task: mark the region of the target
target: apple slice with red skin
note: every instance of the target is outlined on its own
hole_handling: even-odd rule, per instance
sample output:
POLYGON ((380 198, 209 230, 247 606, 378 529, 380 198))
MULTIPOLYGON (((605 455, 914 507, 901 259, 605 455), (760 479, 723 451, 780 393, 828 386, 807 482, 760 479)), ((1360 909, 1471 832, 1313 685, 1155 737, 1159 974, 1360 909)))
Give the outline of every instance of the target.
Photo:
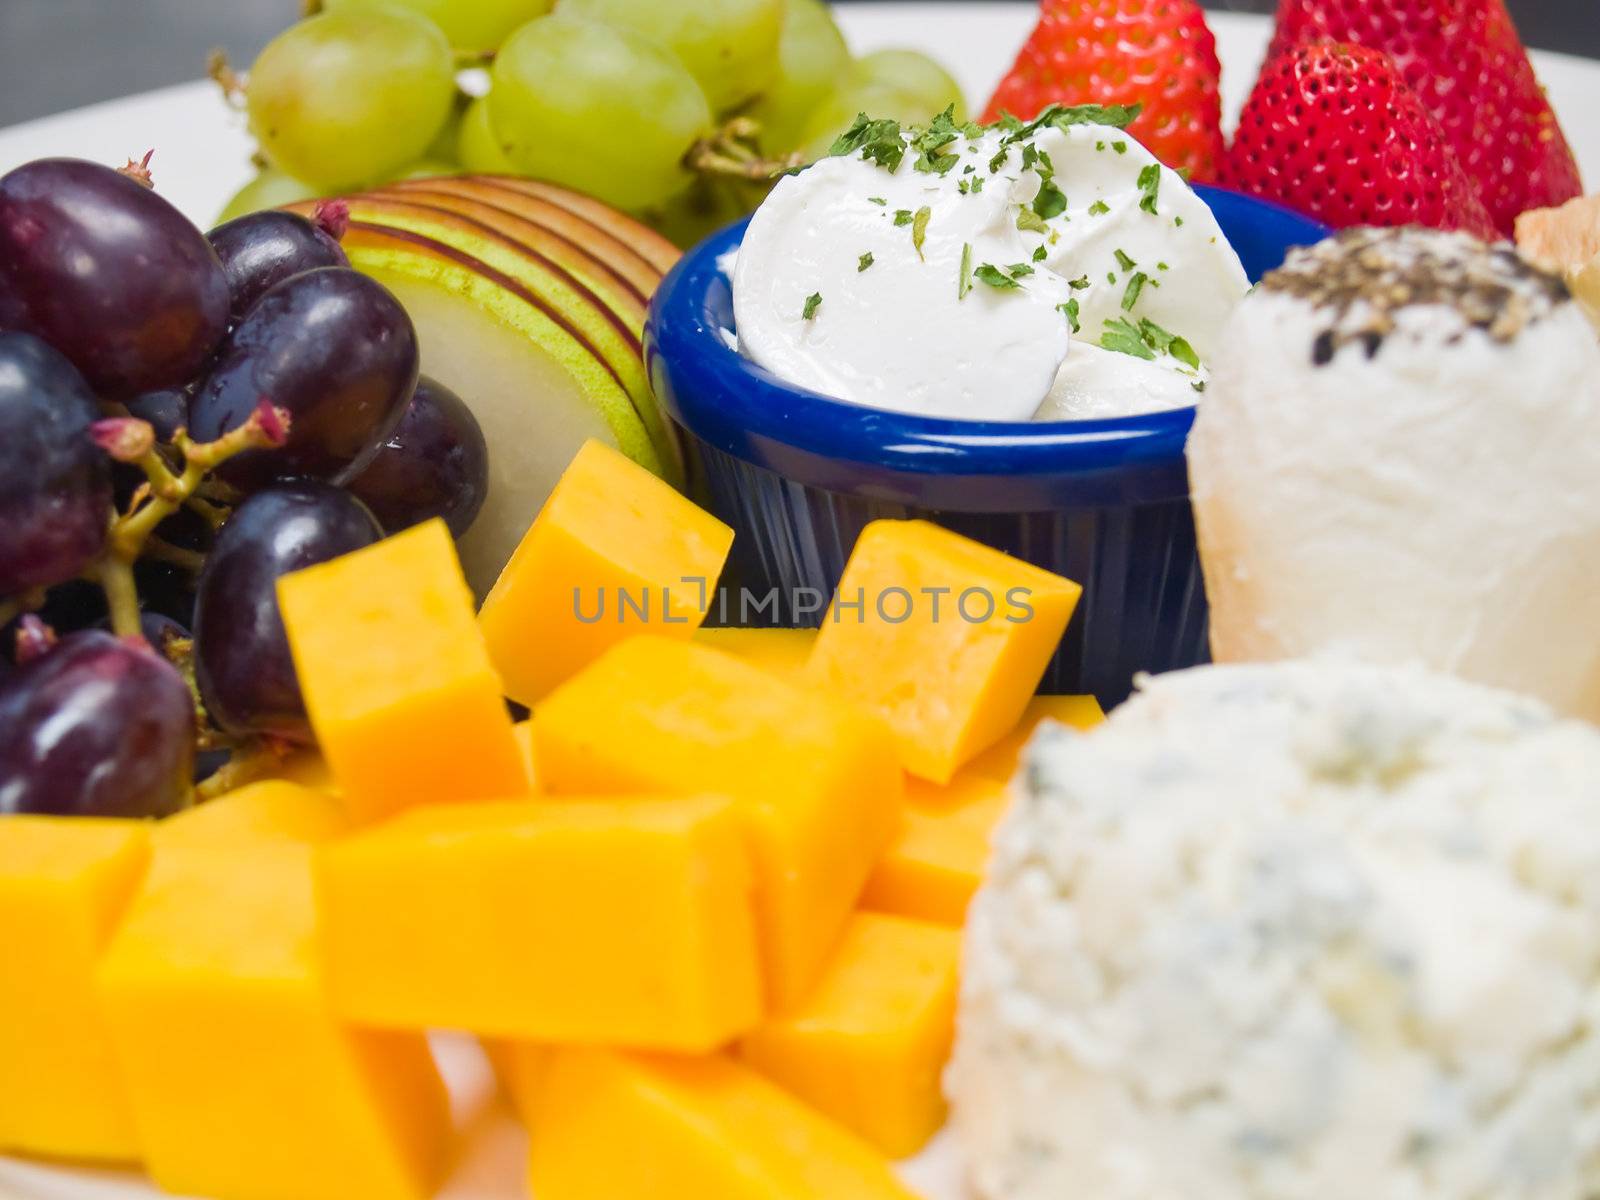
POLYGON ((665 276, 681 255, 681 251, 664 237, 625 214, 592 197, 542 181, 511 176, 467 177, 490 180, 498 186, 549 202, 585 220, 631 246, 665 276))
MULTIPOLYGON (((628 240, 628 230, 596 225, 586 216, 514 185, 525 181, 487 177, 450 177, 405 182, 388 190, 423 203, 445 204, 445 197, 456 202, 475 201, 542 227, 573 245, 582 248, 606 265, 609 274, 620 277, 646 304, 664 273, 661 262, 676 262, 677 250, 649 230, 643 230, 650 237, 638 242, 628 240)), ((643 228, 635 225, 633 237, 643 228)))

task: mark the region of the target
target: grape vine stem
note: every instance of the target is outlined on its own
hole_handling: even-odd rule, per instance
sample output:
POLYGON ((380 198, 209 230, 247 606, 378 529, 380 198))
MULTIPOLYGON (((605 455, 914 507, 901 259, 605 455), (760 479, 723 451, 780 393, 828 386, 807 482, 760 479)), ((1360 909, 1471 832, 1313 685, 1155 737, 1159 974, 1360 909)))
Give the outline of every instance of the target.
POLYGON ((736 116, 728 120, 714 135, 699 140, 691 148, 683 161, 689 169, 703 176, 717 176, 757 183, 767 183, 805 162, 804 156, 797 153, 776 159, 764 158, 756 148, 761 131, 760 123, 747 116, 736 116))
POLYGON ((247 102, 247 88, 245 80, 233 69, 225 51, 220 48, 213 48, 209 53, 207 59, 207 74, 219 87, 227 104, 237 111, 243 111, 247 102))
MULTIPOLYGON (((243 424, 209 443, 196 443, 182 429, 174 436, 173 446, 184 464, 176 473, 150 439, 138 439, 138 453, 123 458, 144 470, 146 481, 125 513, 112 516, 105 552, 92 572, 106 593, 113 631, 120 637, 141 637, 139 601, 132 568, 141 555, 152 548, 169 562, 181 551, 153 538, 157 526, 191 501, 210 471, 244 451, 279 447, 287 440, 289 415, 263 401, 243 424)), ((125 427, 145 424, 128 419, 114 424, 125 427)))
POLYGON ((205 556, 200 552, 173 544, 158 536, 152 535, 146 542, 143 553, 145 558, 177 567, 193 575, 198 575, 204 565, 205 556))
POLYGON ((275 776, 281 766, 284 755, 270 741, 264 740, 244 750, 237 751, 226 763, 196 788, 196 797, 200 802, 213 799, 253 782, 275 776))
POLYGON ((202 488, 187 499, 186 506, 205 520, 214 533, 224 525, 231 515, 231 510, 229 506, 213 502, 204 496, 202 488))

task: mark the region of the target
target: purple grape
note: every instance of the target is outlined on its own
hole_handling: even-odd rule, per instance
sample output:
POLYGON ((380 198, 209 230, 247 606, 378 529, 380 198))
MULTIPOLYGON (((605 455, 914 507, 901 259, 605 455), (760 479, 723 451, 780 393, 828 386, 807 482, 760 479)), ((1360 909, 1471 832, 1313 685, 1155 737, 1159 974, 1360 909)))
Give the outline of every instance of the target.
POLYGON ((110 459, 91 440, 89 427, 99 416, 96 400, 78 371, 62 355, 43 342, 25 333, 0 332, 0 596, 51 586, 77 576, 103 549, 111 503, 110 459))
POLYGON ((421 378, 398 427, 364 471, 348 484, 350 490, 369 506, 390 535, 434 517, 444 518, 453 536, 460 538, 473 522, 487 497, 489 464, 486 441, 476 418, 457 394, 425 376, 421 378))
POLYGON ((211 246, 175 207, 151 190, 110 168, 80 160, 46 159, 29 163, 0 178, 0 294, 10 295, 10 304, 0 301, 0 321, 7 306, 21 327, 51 343, 76 365, 93 389, 108 397, 119 398, 187 383, 200 372, 227 331, 228 281, 211 246))
POLYGON ((29 326, 26 311, 20 299, 11 288, 4 275, 0 273, 0 331, 26 331, 29 326))
POLYGON ((279 449, 246 451, 219 467, 219 476, 242 490, 253 491, 274 479, 305 476, 340 484, 362 471, 401 419, 417 380, 418 354, 415 330, 403 307, 383 286, 351 269, 322 267, 276 284, 258 301, 225 342, 213 368, 192 399, 190 433, 197 441, 208 442, 243 424, 263 398, 290 413, 289 441, 279 449))
POLYGON ((196 671, 202 698, 211 717, 220 728, 235 734, 267 733, 297 741, 313 741, 277 600, 276 583, 281 576, 367 546, 382 538, 382 530, 368 508, 348 493, 325 483, 305 480, 277 483, 244 500, 220 531, 199 582, 195 619, 196 671))
POLYGON ((188 389, 172 388, 144 393, 125 401, 125 406, 131 415, 148 422, 153 428, 159 442, 171 443, 179 429, 187 426, 189 397, 188 389))
POLYGON ((0 813, 38 813, 72 816, 152 818, 170 815, 188 804, 195 752, 195 713, 192 697, 179 671, 148 646, 91 629, 66 636, 52 649, 22 666, 0 683, 0 813))
POLYGON ((348 259, 334 236, 312 221, 293 213, 269 210, 241 216, 222 225, 207 235, 223 266, 231 292, 231 318, 236 322, 242 319, 257 300, 276 284, 307 271, 325 267, 349 267, 348 259))

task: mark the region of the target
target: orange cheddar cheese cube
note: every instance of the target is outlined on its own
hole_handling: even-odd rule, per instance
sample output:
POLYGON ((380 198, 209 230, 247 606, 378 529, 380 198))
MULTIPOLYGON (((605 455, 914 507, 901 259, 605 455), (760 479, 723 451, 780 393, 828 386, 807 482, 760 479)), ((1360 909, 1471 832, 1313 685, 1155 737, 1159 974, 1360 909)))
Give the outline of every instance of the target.
POLYGON ((964 772, 944 789, 918 780, 908 786, 908 804, 900 832, 874 870, 860 904, 865 909, 959 927, 964 924, 967 909, 986 872, 993 831, 1004 814, 1009 800, 1008 784, 964 772))
POLYGON ((1062 637, 1082 590, 1077 584, 928 522, 879 520, 861 532, 807 667, 810 682, 837 692, 882 717, 891 726, 905 770, 934 782, 947 783, 961 766, 1011 731, 1020 719, 1062 637))
POLYGON ((318 892, 330 995, 339 1015, 364 1027, 444 1028, 536 1041, 618 1044, 695 1053, 715 1048, 755 1026, 761 1018, 760 965, 751 894, 751 872, 742 821, 727 798, 586 799, 571 804, 543 801, 422 807, 322 851, 318 863, 318 892))
POLYGON ((318 751, 312 749, 293 752, 281 761, 272 772, 272 777, 310 789, 330 794, 339 794, 339 786, 326 760, 318 751))
POLYGON ((705 645, 732 655, 792 682, 802 682, 805 669, 817 637, 818 630, 795 628, 703 628, 696 635, 696 639, 705 645))
POLYGON ((911 919, 875 914, 855 916, 820 982, 802 1005, 767 1022, 740 1042, 739 1055, 757 1070, 894 1158, 908 1157, 919 1151, 943 1125, 947 1113, 940 1079, 953 1042, 961 944, 960 931, 911 919))
POLYGON ((982 776, 1007 782, 1015 775, 1022 751, 1044 720, 1053 720, 1081 731, 1088 731, 1105 721, 1104 711, 1094 696, 1038 696, 1031 700, 1014 730, 970 762, 963 770, 964 775, 982 776))
POLYGON ((147 1169, 165 1191, 227 1200, 422 1200, 433 1192, 445 1165, 450 1123, 444 1089, 422 1034, 353 1030, 336 1022, 326 1001, 317 952, 310 847, 284 840, 240 848, 214 846, 158 847, 143 884, 100 966, 99 992, 129 1094, 147 1169))
POLYGON ((364 822, 416 804, 512 796, 527 792, 526 776, 497 678, 472 609, 472 598, 444 522, 435 519, 356 552, 284 577, 278 583, 280 605, 312 725, 354 820, 364 822))
POLYGON ((494 661, 512 698, 529 706, 617 642, 644 632, 687 639, 704 618, 733 539, 732 530, 625 455, 593 439, 580 449, 482 605, 480 620, 494 661))
POLYGON ((904 784, 887 734, 875 720, 820 692, 808 691, 708 647, 656 638, 637 638, 615 648, 551 695, 539 710, 534 734, 542 785, 553 794, 636 790, 682 794, 710 792, 735 796, 750 833, 756 876, 756 902, 765 958, 768 1002, 781 1007, 799 1000, 813 983, 853 909, 874 864, 898 827, 904 784))
POLYGON ((748 1067, 726 1057, 660 1058, 600 1049, 558 1049, 550 1056, 529 1121, 531 1191, 538 1200, 917 1200, 895 1177, 887 1160, 861 1139, 819 1114, 748 1067))
POLYGON ((314 844, 335 839, 346 832, 350 824, 337 800, 325 793, 280 780, 270 780, 247 785, 167 819, 154 826, 153 833, 157 846, 242 846, 275 841, 314 844))
POLYGON ((553 1052, 552 1048, 542 1044, 495 1038, 481 1038, 480 1043, 490 1063, 500 1092, 517 1118, 525 1124, 534 1110, 539 1088, 553 1052))
POLYGON ((140 1156, 135 1127, 108 1033, 100 1016, 94 981, 98 961, 145 869, 149 856, 149 826, 143 822, 36 816, 0 816, 0 1151, 79 1160, 130 1161, 140 1156))

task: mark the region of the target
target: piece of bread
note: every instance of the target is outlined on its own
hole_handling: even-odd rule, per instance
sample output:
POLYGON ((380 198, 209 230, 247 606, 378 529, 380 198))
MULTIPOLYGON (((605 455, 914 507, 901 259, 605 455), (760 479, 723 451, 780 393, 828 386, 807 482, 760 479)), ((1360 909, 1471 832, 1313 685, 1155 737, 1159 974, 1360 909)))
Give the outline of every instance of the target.
POLYGON ((1600 193, 1592 196, 1575 199, 1560 207, 1533 210, 1519 217, 1516 228, 1517 245, 1524 255, 1549 268, 1561 271, 1587 314, 1600 328, 1600 193))

